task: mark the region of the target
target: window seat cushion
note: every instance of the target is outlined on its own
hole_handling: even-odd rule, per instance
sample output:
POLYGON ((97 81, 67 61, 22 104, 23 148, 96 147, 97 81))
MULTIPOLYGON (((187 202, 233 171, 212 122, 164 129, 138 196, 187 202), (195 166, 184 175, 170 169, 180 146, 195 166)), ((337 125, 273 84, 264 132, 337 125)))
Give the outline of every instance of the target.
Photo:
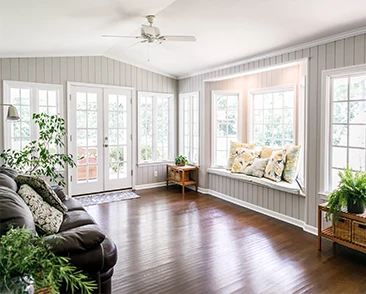
POLYGON ((300 189, 300 188, 296 181, 292 183, 284 182, 286 181, 275 182, 271 180, 264 178, 259 178, 243 174, 233 173, 227 170, 223 169, 212 168, 208 168, 207 172, 210 174, 213 174, 222 176, 237 180, 251 183, 256 184, 270 188, 288 193, 304 196, 300 189))

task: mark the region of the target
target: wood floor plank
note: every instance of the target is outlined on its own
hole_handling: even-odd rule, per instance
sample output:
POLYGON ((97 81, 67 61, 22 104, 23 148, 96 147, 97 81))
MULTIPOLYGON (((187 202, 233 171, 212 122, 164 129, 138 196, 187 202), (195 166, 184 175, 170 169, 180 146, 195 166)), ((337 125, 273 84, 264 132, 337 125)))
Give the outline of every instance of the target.
POLYGON ((161 188, 137 191, 141 198, 86 207, 88 211, 117 244, 119 256, 113 278, 113 293, 276 293, 366 293, 366 255, 339 245, 334 256, 331 242, 323 240, 323 250, 318 252, 316 237, 296 227, 213 197, 190 191, 182 199, 181 190, 171 186, 167 189, 161 188))

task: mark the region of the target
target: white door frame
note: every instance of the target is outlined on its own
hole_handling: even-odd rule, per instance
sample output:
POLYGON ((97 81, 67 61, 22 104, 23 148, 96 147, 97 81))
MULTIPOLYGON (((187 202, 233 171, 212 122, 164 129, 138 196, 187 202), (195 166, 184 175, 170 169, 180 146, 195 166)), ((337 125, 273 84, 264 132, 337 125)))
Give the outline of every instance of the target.
MULTIPOLYGON (((132 109, 131 113, 132 121, 131 119, 132 140, 131 149, 132 147, 131 169, 133 174, 131 178, 131 185, 133 190, 135 189, 136 177, 136 160, 137 152, 136 150, 137 146, 136 133, 137 128, 136 124, 137 120, 136 97, 136 89, 133 87, 117 86, 102 84, 98 84, 77 82, 73 82, 67 81, 67 91, 66 95, 67 107, 67 128, 68 136, 66 144, 66 152, 70 154, 70 141, 71 125, 70 121, 71 115, 71 87, 75 86, 78 87, 91 87, 97 88, 108 89, 131 90, 131 100, 132 98, 131 109, 132 109)), ((68 167, 66 180, 67 186, 67 191, 68 195, 72 195, 71 185, 70 182, 71 169, 72 168, 68 167)))

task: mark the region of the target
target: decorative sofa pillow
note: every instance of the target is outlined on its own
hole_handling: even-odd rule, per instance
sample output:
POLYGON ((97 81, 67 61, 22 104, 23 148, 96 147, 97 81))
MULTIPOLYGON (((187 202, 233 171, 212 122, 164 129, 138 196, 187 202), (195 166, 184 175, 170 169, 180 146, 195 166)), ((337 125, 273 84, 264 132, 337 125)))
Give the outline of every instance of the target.
POLYGON ((3 167, 5 166, 1 167, 0 168, 0 173, 5 174, 11 178, 14 179, 18 176, 18 172, 16 170, 9 167, 3 167))
POLYGON ((232 165, 232 167, 231 171, 234 173, 244 173, 246 167, 252 163, 255 157, 255 151, 251 149, 245 148, 237 148, 236 153, 237 154, 232 165))
POLYGON ((244 148, 253 149, 255 148, 255 144, 250 144, 246 143, 236 142, 230 141, 230 146, 229 157, 227 165, 227 169, 230 170, 231 170, 234 162, 234 160, 237 155, 236 150, 239 148, 244 148))
POLYGON ((254 158, 254 160, 250 165, 246 167, 244 173, 247 175, 254 176, 259 178, 263 177, 267 164, 269 159, 267 158, 254 158))
POLYGON ((288 143, 285 147, 286 151, 287 149, 286 156, 286 162, 282 176, 284 180, 290 183, 292 183, 295 179, 296 178, 298 169, 297 170, 301 146, 289 145, 288 143))
POLYGON ((36 226, 47 234, 53 234, 58 232, 61 225, 63 221, 63 213, 59 211, 43 200, 41 196, 34 191, 29 185, 24 184, 19 187, 18 193, 23 199, 29 208, 33 216, 34 222, 36 226))
POLYGON ((282 149, 282 150, 273 151, 271 157, 270 157, 267 165, 265 170, 264 177, 265 177, 272 180, 277 182, 281 181, 286 159, 286 149, 282 149))
POLYGON ((63 213, 67 212, 67 208, 62 202, 53 190, 50 185, 41 178, 36 176, 28 175, 18 175, 15 179, 19 187, 20 185, 26 184, 28 185, 34 190, 49 204, 57 209, 63 213))
POLYGON ((266 146, 262 146, 262 149, 260 154, 260 158, 270 158, 273 152, 273 151, 277 151, 282 149, 282 147, 274 147, 266 146))

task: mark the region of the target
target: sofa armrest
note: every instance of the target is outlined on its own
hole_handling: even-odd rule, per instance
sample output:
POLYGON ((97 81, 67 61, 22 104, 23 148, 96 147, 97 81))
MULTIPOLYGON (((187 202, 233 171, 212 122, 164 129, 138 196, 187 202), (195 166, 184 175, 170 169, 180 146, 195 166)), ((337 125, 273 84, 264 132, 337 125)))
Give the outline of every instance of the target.
POLYGON ((64 231, 60 232, 56 234, 44 237, 47 243, 51 245, 52 249, 55 253, 69 252, 76 251, 86 251, 96 247, 104 241, 105 235, 99 227, 98 225, 94 224, 82 225, 84 226, 77 227, 64 231))

